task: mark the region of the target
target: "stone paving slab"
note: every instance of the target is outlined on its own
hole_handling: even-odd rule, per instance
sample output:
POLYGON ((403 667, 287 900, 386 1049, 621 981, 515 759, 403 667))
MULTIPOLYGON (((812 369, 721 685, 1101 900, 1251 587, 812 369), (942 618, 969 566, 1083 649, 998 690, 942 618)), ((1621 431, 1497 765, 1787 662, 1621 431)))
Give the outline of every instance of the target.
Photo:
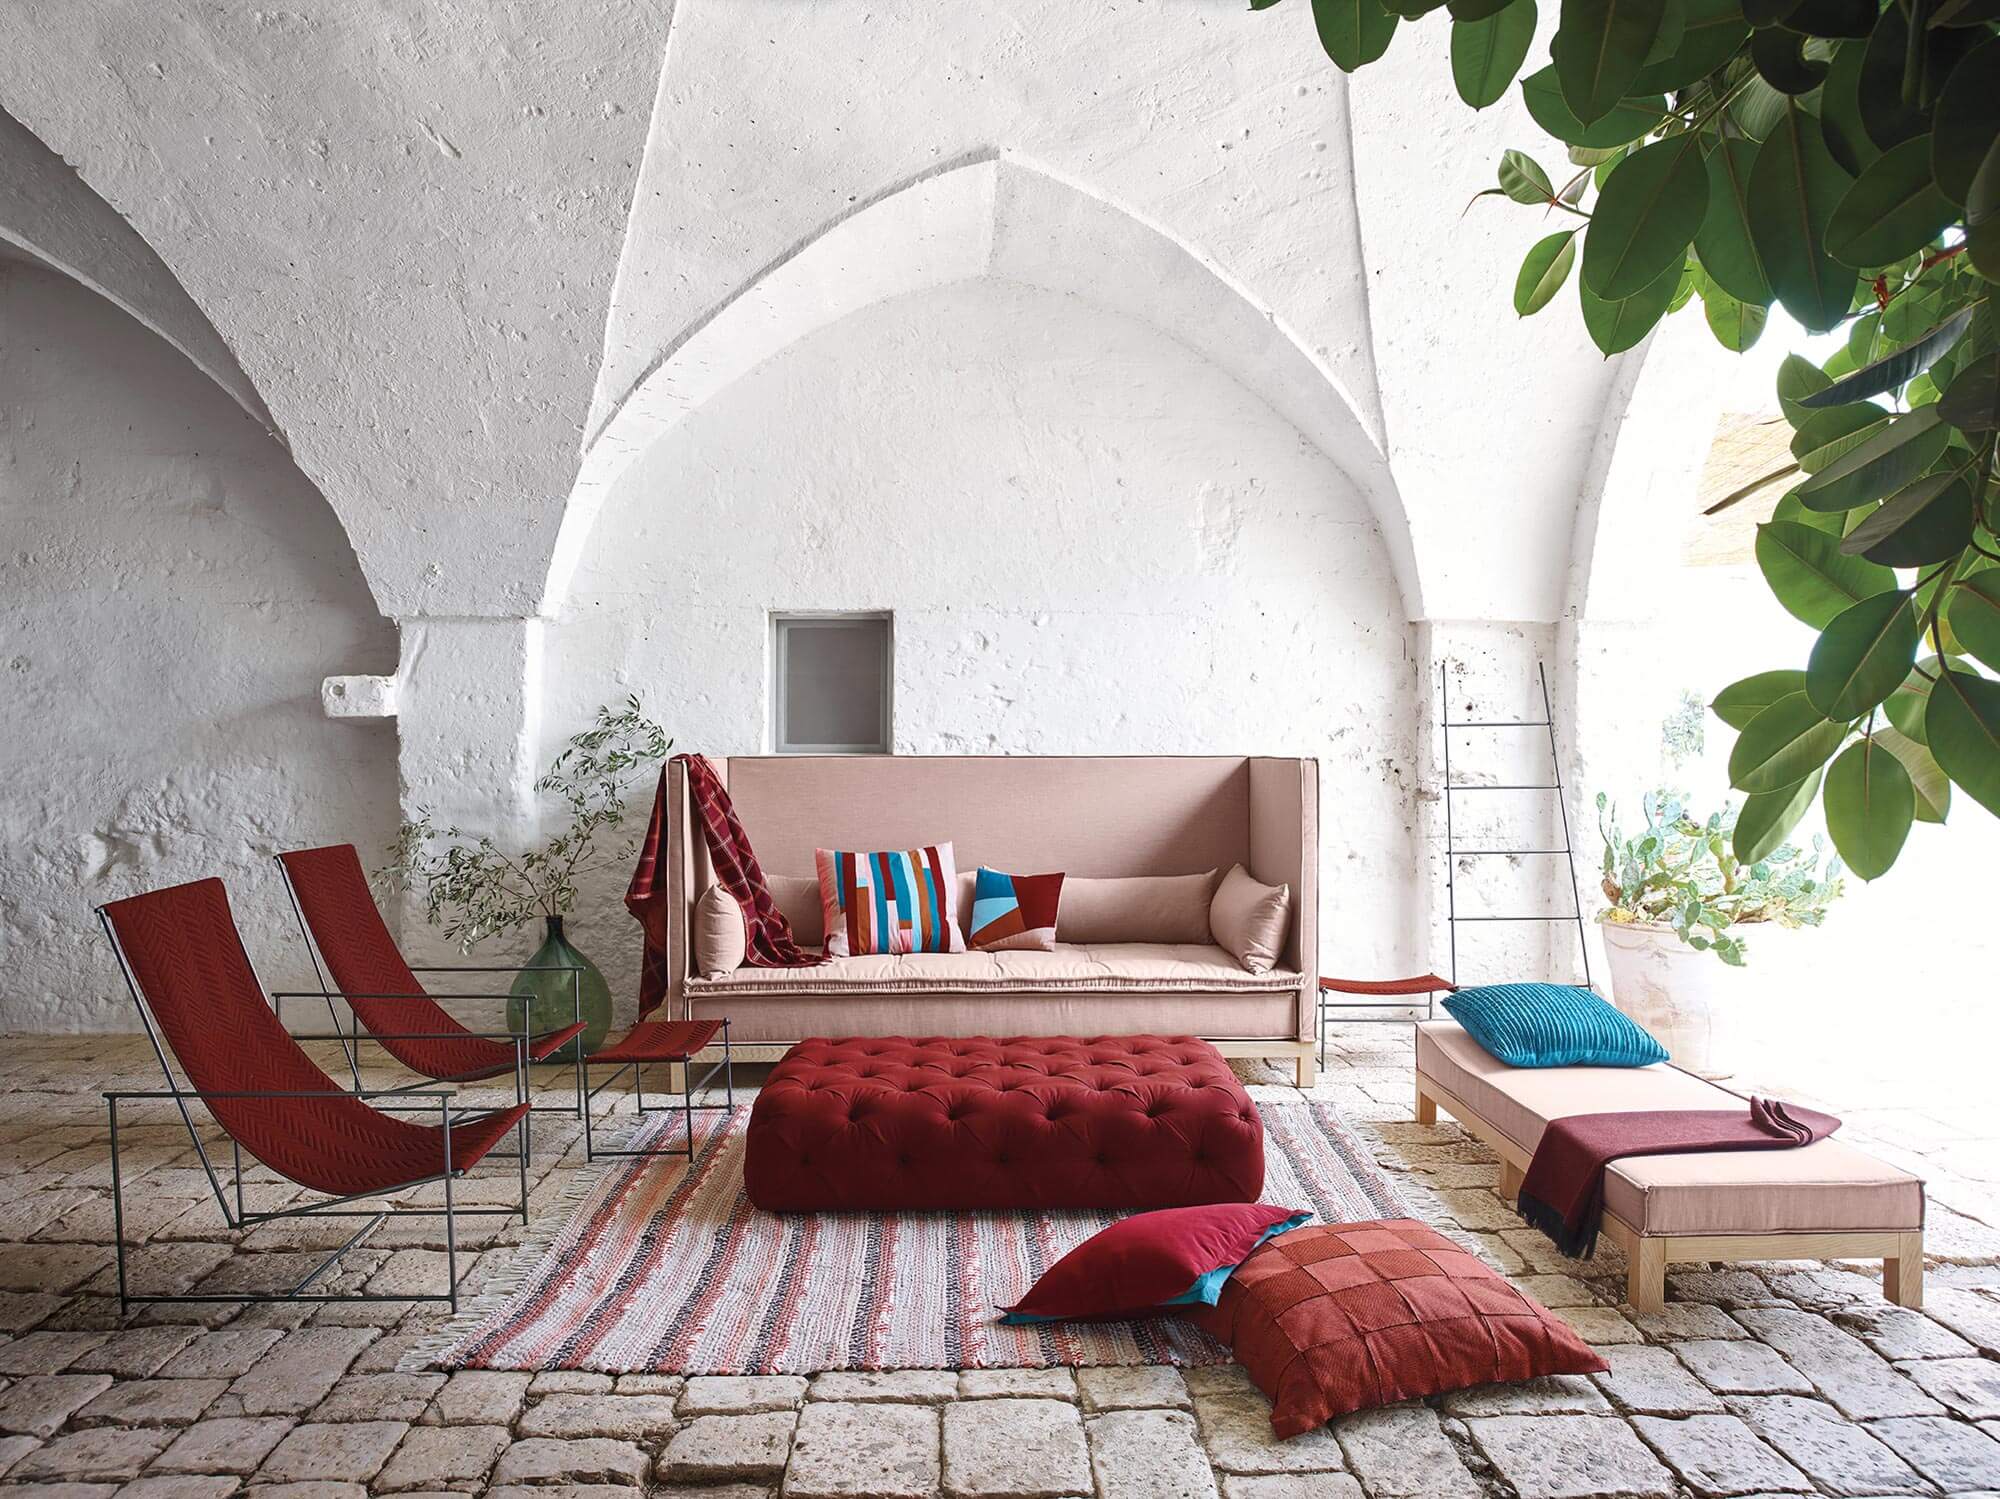
POLYGON ((1082 1422, 1076 1406, 1053 1399, 998 1397, 952 1403, 943 1412, 943 1479, 945 1492, 955 1499, 1056 1499, 1089 1491, 1092 1481, 1082 1422))
POLYGON ((940 1417, 937 1411, 924 1404, 885 1402, 866 1404, 816 1400, 801 1411, 783 1481, 786 1499, 929 1499, 939 1486, 941 1473, 940 1417))

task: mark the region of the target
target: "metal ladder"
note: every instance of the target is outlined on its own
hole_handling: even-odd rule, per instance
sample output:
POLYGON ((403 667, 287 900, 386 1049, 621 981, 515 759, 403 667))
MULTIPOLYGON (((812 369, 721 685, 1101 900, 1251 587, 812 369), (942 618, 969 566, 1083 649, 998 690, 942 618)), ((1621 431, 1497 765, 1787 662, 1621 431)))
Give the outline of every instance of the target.
MULTIPOLYGON (((1446 823, 1446 883, 1450 945, 1450 987, 1458 983, 1457 926, 1462 923, 1487 922, 1539 923, 1575 921, 1587 988, 1590 983, 1588 950, 1549 694, 1543 664, 1536 664, 1544 717, 1539 720, 1452 720, 1450 711, 1449 662, 1440 665, 1443 791, 1446 823), (1573 904, 1572 914, 1459 916, 1456 907, 1456 860, 1460 857, 1521 857, 1560 855, 1567 860, 1573 904), (1457 847, 1453 797, 1497 792, 1556 793, 1563 841, 1560 848, 1457 847), (1522 784, 1456 784, 1451 774, 1451 736, 1454 731, 1477 730, 1489 731, 1543 728, 1548 734, 1551 765, 1551 782, 1522 784)), ((1321 1065, 1325 1063, 1328 1024, 1338 1017, 1349 1023, 1407 1024, 1434 1018, 1437 993, 1442 992, 1436 974, 1373 982, 1322 977, 1316 1008, 1316 1037, 1321 1065), (1354 1012, 1387 1010, 1406 1012, 1386 1015, 1354 1012), (1421 1015, 1415 999, 1422 995, 1421 1015)))
POLYGON ((1458 982, 1458 925, 1469 923, 1575 923, 1586 988, 1590 986, 1589 954, 1550 699, 1544 666, 1537 662, 1537 674, 1544 715, 1540 720, 1471 720, 1454 722, 1450 714, 1449 663, 1440 666, 1443 762, 1442 786, 1446 826, 1446 881, 1451 981, 1458 982), (1456 860, 1461 857, 1530 857, 1534 856, 1563 857, 1567 865, 1573 906, 1572 913, 1461 916, 1456 909, 1456 860), (1549 848, 1462 848, 1455 844, 1454 795, 1505 793, 1555 793, 1560 820, 1562 846, 1549 848), (1546 783, 1502 784, 1454 783, 1451 766, 1452 734, 1455 730, 1517 730, 1543 728, 1548 737, 1552 779, 1546 783))

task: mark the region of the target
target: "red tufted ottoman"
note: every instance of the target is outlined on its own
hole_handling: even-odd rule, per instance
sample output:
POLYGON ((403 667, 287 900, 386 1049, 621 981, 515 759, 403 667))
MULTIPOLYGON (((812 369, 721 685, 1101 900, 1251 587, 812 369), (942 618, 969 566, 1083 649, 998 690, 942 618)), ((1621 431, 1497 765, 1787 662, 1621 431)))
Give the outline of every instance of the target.
POLYGON ((1147 1208, 1257 1200, 1264 1177, 1262 1121, 1249 1098, 1215 1048, 1193 1037, 1112 1036, 1091 1038, 866 1038, 805 1041, 789 1049, 758 1095, 747 1130, 745 1172, 747 1193, 755 1206, 772 1211, 1147 1208))

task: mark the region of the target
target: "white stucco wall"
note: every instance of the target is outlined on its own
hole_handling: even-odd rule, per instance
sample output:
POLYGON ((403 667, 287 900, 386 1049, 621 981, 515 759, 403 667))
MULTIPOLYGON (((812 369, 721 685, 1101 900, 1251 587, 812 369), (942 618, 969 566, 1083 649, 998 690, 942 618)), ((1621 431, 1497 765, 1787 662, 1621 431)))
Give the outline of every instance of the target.
POLYGON ((133 1015, 91 907, 154 886, 211 875, 227 879, 249 950, 271 987, 303 977, 306 963, 270 856, 282 847, 348 839, 373 852, 387 840, 395 813, 396 747, 393 724, 325 720, 317 703, 320 678, 333 670, 394 668, 394 629, 376 615, 346 539, 324 502, 270 437, 171 347, 103 299, 50 271, 0 259, 0 725, 0 973, 0 1031, 133 1028, 133 1015))
MULTIPOLYGON (((1418 934, 1405 898, 1415 814, 1410 783, 1417 671, 1375 520, 1337 467, 1235 380, 1152 326, 1048 291, 986 278, 882 303, 801 341, 714 399, 640 458, 609 498, 565 614, 547 631, 545 739, 559 742, 604 698, 635 690, 685 747, 723 755, 767 749, 769 610, 891 608, 896 613, 895 748, 908 753, 1271 753, 1323 758, 1323 949, 1368 973, 1409 960, 1418 934)), ((621 993, 636 953, 623 914, 578 927, 621 993)))

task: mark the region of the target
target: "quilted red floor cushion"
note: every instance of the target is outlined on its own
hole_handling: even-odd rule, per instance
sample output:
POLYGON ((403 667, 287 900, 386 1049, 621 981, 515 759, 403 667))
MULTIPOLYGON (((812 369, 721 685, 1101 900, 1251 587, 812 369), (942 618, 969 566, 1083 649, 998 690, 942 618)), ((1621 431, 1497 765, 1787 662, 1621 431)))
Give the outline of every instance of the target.
POLYGON ((1090 1038, 866 1038, 804 1041, 787 1052, 758 1095, 746 1133, 745 1181, 751 1202, 767 1210, 1139 1209, 1257 1200, 1264 1176, 1262 1119, 1222 1057, 1210 1045, 1193 1037, 1115 1036, 1090 1038))
POLYGON ((1570 1327, 1473 1256, 1415 1220, 1397 1219, 1300 1228, 1267 1242, 1235 1269, 1215 1306, 1189 1308, 1187 1318, 1227 1345, 1273 1403, 1272 1426, 1279 1437, 1295 1436, 1348 1412, 1481 1384, 1602 1371, 1609 1367, 1570 1327))

